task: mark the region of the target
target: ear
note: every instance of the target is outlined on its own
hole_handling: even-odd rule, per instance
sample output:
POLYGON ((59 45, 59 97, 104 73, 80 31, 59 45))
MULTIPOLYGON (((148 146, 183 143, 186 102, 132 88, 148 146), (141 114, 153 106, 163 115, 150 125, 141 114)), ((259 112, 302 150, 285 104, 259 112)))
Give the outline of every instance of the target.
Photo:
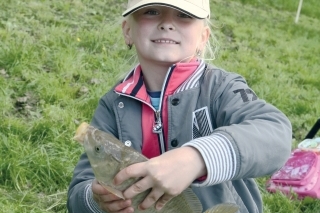
POLYGON ((203 50, 210 36, 211 31, 210 30, 209 26, 204 26, 203 31, 202 29, 201 36, 199 46, 201 50, 203 50))
POLYGON ((122 23, 122 30, 125 41, 126 44, 129 45, 127 44, 132 44, 130 33, 130 25, 127 19, 125 19, 122 23))

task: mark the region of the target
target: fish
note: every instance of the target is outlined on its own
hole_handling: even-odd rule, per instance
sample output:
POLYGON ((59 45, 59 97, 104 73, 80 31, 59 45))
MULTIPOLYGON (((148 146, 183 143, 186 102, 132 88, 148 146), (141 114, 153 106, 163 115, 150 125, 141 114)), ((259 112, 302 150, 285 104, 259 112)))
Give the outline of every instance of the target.
MULTIPOLYGON (((124 200, 123 192, 129 187, 141 178, 131 178, 118 185, 113 185, 113 179, 118 172, 130 165, 141 162, 145 162, 149 159, 131 147, 127 146, 111 134, 102 131, 83 121, 79 126, 76 131, 75 135, 73 139, 79 142, 84 148, 84 150, 87 155, 95 177, 98 182, 111 193, 124 200)), ((190 187, 189 187, 177 196, 173 198, 160 210, 156 210, 154 206, 142 211, 138 209, 138 205, 142 202, 151 190, 150 189, 139 194, 132 198, 132 205, 136 213, 202 213, 203 209, 200 201, 190 187)), ((214 206, 203 213, 236 213, 239 209, 238 205, 231 203, 223 203, 214 206)))

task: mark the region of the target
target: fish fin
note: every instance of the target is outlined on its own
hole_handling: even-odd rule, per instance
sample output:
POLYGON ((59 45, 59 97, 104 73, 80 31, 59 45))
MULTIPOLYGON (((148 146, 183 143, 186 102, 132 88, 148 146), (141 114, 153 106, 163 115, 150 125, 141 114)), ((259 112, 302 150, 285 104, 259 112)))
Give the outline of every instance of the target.
POLYGON ((88 123, 84 122, 80 124, 76 131, 76 133, 74 137, 72 138, 77 141, 81 144, 83 144, 85 136, 86 132, 87 134, 87 129, 89 125, 88 123))
POLYGON ((122 192, 121 191, 111 187, 99 182, 106 190, 109 190, 107 191, 124 200, 125 200, 125 198, 122 192))
POLYGON ((190 187, 188 188, 182 192, 183 195, 186 200, 186 202, 193 211, 191 212, 200 213, 201 213, 203 209, 200 201, 196 195, 192 190, 190 187))
POLYGON ((221 204, 215 205, 215 206, 205 211, 204 213, 235 213, 239 210, 239 206, 233 203, 223 203, 221 204))

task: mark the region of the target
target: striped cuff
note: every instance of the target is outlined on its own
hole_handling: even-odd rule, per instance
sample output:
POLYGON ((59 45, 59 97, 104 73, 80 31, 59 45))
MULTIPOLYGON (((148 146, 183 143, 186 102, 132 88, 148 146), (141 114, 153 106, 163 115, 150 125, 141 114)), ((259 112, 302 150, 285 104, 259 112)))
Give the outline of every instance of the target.
POLYGON ((207 169, 207 178, 202 182, 195 182, 191 185, 198 187, 207 186, 218 184, 230 180, 235 176, 236 168, 236 155, 232 145, 228 138, 223 135, 218 133, 211 134, 213 135, 197 138, 183 145, 184 146, 190 146, 195 148, 199 151, 203 158, 207 169))
POLYGON ((87 207, 90 211, 90 213, 103 213, 105 212, 101 210, 99 206, 93 199, 93 194, 91 188, 92 184, 88 184, 85 188, 85 202, 87 207))

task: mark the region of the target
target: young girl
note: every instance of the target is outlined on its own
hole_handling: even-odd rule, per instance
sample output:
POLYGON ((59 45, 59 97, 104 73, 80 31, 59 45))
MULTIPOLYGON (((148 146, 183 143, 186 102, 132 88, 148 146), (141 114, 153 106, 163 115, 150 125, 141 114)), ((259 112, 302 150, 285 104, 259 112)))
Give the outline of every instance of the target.
POLYGON ((145 190, 153 189, 139 206, 142 210, 154 205, 160 210, 168 201, 179 194, 190 185, 202 203, 204 210, 217 204, 226 202, 238 204, 241 213, 263 212, 263 207, 261 197, 256 183, 252 178, 271 174, 280 168, 290 155, 291 145, 291 126, 286 116, 273 106, 258 98, 241 76, 216 68, 204 62, 200 57, 204 51, 210 36, 210 29, 207 24, 210 17, 209 0, 164 0, 160 1, 146 0, 129 0, 127 10, 122 14, 125 18, 122 24, 124 39, 129 48, 135 45, 139 64, 119 83, 101 98, 91 123, 95 127, 112 134, 126 144, 139 151, 151 160, 146 162, 134 164, 120 171, 114 178, 115 185, 133 177, 142 177, 139 181, 124 191, 125 200, 117 198, 96 182, 86 154, 82 155, 75 169, 68 195, 68 210, 75 213, 94 212, 125 213, 134 212, 131 203, 131 198, 145 190))

